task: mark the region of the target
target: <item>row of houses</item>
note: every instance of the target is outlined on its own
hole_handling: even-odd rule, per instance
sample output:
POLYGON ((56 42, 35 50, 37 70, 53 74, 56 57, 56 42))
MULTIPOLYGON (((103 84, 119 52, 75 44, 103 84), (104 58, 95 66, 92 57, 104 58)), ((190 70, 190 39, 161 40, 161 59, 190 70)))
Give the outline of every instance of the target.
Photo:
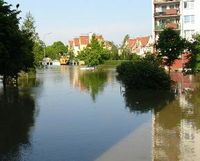
POLYGON ((144 57, 146 53, 153 53, 154 48, 153 47, 154 42, 152 38, 152 36, 146 36, 144 37, 130 38, 126 41, 125 46, 125 48, 128 48, 131 52, 132 53, 136 54, 142 57, 144 57))
MULTIPOLYGON (((130 53, 136 54, 142 57, 144 57, 146 53, 153 53, 153 40, 151 36, 144 36, 146 37, 129 38, 125 44, 125 48, 127 48, 132 52, 130 53)), ((102 42, 104 43, 104 47, 108 49, 112 49, 111 48, 110 44, 106 41, 102 35, 94 34, 95 33, 90 33, 88 34, 79 36, 74 38, 68 42, 70 50, 73 51, 73 52, 76 57, 79 53, 81 51, 89 45, 91 41, 93 35, 95 35, 96 39, 100 42, 102 42)), ((119 49, 119 54, 120 56, 121 52, 119 49)))
MULTIPOLYGON (((154 36, 146 36, 142 37, 130 38, 125 42, 125 44, 124 48, 129 49, 132 54, 136 54, 144 58, 147 53, 154 53, 155 51, 154 45, 155 41, 153 37, 154 36)), ((88 34, 83 35, 74 38, 68 42, 69 48, 73 52, 76 57, 80 52, 81 51, 89 45, 92 39, 93 34, 99 42, 104 43, 104 47, 110 50, 111 50, 111 47, 109 43, 105 40, 103 36, 99 34, 90 33, 88 34)), ((180 58, 175 61, 171 68, 174 70, 182 71, 183 68, 185 64, 188 61, 187 54, 183 54, 180 58)), ((123 50, 124 49, 119 49, 119 50, 118 54, 121 55, 123 50)))

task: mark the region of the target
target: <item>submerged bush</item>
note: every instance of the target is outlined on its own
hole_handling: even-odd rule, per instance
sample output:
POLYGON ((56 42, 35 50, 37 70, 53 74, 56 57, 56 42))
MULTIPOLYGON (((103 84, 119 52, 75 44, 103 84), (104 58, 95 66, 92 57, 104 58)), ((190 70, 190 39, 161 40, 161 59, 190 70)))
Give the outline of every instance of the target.
POLYGON ((117 69, 118 75, 118 79, 124 84, 126 88, 133 89, 166 89, 164 90, 170 89, 171 81, 169 76, 161 66, 160 68, 158 61, 155 57, 151 56, 148 56, 144 58, 135 62, 125 62, 118 66, 117 69))

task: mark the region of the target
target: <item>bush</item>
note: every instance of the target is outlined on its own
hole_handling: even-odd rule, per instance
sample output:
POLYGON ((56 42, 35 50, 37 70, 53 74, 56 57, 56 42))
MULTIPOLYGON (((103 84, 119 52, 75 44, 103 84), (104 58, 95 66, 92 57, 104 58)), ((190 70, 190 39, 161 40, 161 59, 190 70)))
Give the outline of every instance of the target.
POLYGON ((126 88, 133 89, 156 89, 165 90, 170 89, 171 83, 170 77, 169 76, 165 71, 164 69, 160 67, 158 62, 156 58, 152 56, 148 56, 140 60, 133 62, 125 62, 118 66, 117 69, 118 75, 118 79, 124 84, 126 88))

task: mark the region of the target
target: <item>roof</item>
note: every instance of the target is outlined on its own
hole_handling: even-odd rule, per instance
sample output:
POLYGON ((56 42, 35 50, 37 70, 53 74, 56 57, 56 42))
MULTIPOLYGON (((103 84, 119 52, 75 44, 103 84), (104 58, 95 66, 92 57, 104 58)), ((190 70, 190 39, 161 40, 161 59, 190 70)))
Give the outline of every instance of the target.
POLYGON ((89 36, 80 36, 80 44, 83 45, 88 45, 89 43, 89 36))
POLYGON ((146 46, 148 44, 150 37, 151 36, 148 36, 144 37, 139 37, 136 39, 140 42, 141 42, 142 47, 146 46))
POLYGON ((135 45, 137 41, 137 39, 128 39, 128 46, 129 48, 133 48, 135 45))
POLYGON ((80 46, 79 38, 74 38, 74 45, 76 46, 80 46))

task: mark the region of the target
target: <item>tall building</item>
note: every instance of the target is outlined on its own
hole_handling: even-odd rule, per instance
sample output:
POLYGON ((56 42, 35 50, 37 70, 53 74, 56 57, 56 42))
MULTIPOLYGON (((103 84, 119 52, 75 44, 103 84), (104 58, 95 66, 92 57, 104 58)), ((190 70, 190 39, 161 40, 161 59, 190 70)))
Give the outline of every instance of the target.
POLYGON ((159 34, 163 29, 167 28, 171 28, 178 31, 182 37, 186 38, 187 39, 191 39, 193 34, 200 32, 200 0, 152 0, 153 5, 152 6, 152 10, 153 16, 152 21, 153 19, 153 29, 152 33, 154 41, 158 40, 159 34))

